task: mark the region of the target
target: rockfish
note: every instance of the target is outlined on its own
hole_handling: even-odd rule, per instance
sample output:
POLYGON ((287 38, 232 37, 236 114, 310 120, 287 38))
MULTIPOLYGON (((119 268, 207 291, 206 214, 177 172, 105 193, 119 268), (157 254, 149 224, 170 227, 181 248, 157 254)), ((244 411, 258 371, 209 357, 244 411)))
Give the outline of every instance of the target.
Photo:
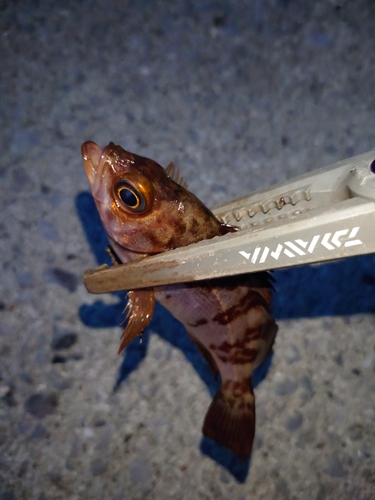
MULTIPOLYGON (((251 452, 255 429, 255 407, 251 376, 254 369, 265 360, 272 347, 277 330, 277 326, 270 312, 272 289, 270 274, 263 272, 176 285, 170 285, 132 291, 128 292, 128 322, 123 334, 119 352, 127 346, 131 340, 142 333, 152 317, 155 299, 170 311, 184 326, 215 374, 220 373, 222 385, 209 406, 203 425, 203 434, 228 448, 240 458, 247 459, 251 452)), ((85 142, 82 147, 82 156, 94 199, 114 253, 121 262, 126 262, 232 232, 237 229, 232 226, 223 224, 190 192, 172 163, 165 169, 154 161, 131 153, 111 143, 102 151, 94 142, 85 142)))

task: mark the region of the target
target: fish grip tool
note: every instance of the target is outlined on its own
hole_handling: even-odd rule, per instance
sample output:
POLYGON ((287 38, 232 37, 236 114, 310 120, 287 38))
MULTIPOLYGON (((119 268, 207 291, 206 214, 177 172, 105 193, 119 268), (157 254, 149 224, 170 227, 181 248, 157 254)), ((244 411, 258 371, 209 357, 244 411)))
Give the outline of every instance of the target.
POLYGON ((109 267, 104 265, 94 270, 87 270, 84 275, 84 284, 90 293, 104 293, 199 280, 315 263, 375 252, 375 151, 370 151, 262 190, 221 205, 211 210, 220 221, 239 227, 238 231, 124 264, 109 267))

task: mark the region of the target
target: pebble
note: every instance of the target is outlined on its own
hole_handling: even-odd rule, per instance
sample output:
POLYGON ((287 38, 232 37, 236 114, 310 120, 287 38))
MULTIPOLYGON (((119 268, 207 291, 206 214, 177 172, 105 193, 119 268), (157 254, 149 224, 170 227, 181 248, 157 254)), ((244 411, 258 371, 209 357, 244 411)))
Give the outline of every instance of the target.
POLYGON ((55 350, 61 350, 69 348, 76 343, 77 339, 77 334, 74 332, 65 330, 58 327, 54 325, 53 334, 53 338, 51 344, 51 348, 55 350))
POLYGON ((44 276, 45 281, 49 283, 55 283, 61 286, 66 289, 70 292, 75 292, 77 288, 79 281, 78 277, 72 273, 63 269, 54 267, 55 268, 50 268, 45 271, 44 276))
POLYGON ((18 285, 22 288, 33 288, 35 284, 33 274, 29 271, 17 271, 15 274, 16 281, 18 285))
POLYGON ((340 366, 344 365, 343 364, 343 357, 341 352, 339 353, 333 357, 334 361, 340 366))
POLYGON ((24 129, 20 129, 15 131, 10 147, 11 153, 16 154, 21 154, 28 153, 30 149, 37 145, 40 140, 39 136, 34 130, 24 129))
POLYGON ((276 492, 279 493, 285 497, 288 495, 288 485, 286 481, 284 479, 280 478, 276 480, 275 486, 276 492))
POLYGON ((28 373, 24 372, 21 372, 19 376, 19 379, 23 382, 30 385, 33 384, 33 380, 28 373))
POLYGON ((298 429, 301 425, 303 421, 303 416, 300 412, 296 412, 295 414, 288 418, 288 419, 285 426, 288 431, 293 432, 298 429))
POLYGON ((73 456, 68 456, 65 462, 65 466, 67 470, 72 471, 74 471, 76 467, 76 461, 73 456))
POLYGON ((363 425, 358 423, 353 423, 355 424, 350 425, 348 429, 348 435, 351 440, 354 441, 362 440, 363 438, 363 425))
POLYGON ((362 362, 362 368, 365 369, 371 368, 375 363, 375 353, 370 353, 362 362))
POLYGON ((158 428, 166 426, 170 424, 170 421, 165 417, 157 417, 153 419, 152 420, 152 426, 156 428, 158 428))
POLYGON ((0 398, 4 398, 6 395, 10 393, 11 389, 8 385, 1 383, 0 384, 0 398))
POLYGON ((50 436, 50 434, 42 424, 38 423, 35 427, 31 435, 31 438, 39 439, 46 438, 50 436))
POLYGON ((90 438, 94 436, 94 431, 89 427, 84 427, 83 432, 83 436, 86 438, 90 438))
POLYGON ((13 407, 17 405, 17 403, 14 394, 14 387, 10 386, 2 386, 4 387, 3 392, 5 392, 1 399, 10 407, 13 407))
POLYGON ((5 491, 7 492, 0 493, 0 500, 16 500, 16 497, 12 491, 5 491))
POLYGON ((56 486, 59 488, 61 488, 62 484, 62 478, 61 474, 57 471, 55 470, 49 471, 46 475, 51 482, 56 486))
POLYGON ((0 446, 1 446, 6 442, 7 434, 7 429, 5 425, 1 424, 0 425, 0 446))
POLYGON ((261 448, 263 445, 263 441, 262 437, 258 434, 256 434, 254 440, 253 446, 253 450, 257 450, 261 448))
POLYGON ((101 458, 96 458, 98 459, 94 459, 91 463, 90 469, 93 476, 95 477, 102 474, 106 472, 108 468, 108 461, 101 458))
POLYGON ((310 396, 313 397, 314 393, 314 392, 311 381, 310 380, 307 376, 303 376, 300 381, 301 385, 310 396))
POLYGON ((54 369, 52 369, 49 373, 49 380, 55 389, 60 390, 65 390, 71 387, 72 383, 71 379, 65 376, 63 376, 54 369))
POLYGON ((347 475, 347 471, 343 468, 342 463, 338 456, 334 455, 330 459, 328 467, 326 471, 328 475, 332 477, 341 478, 346 476, 347 475))
POLYGON ((230 482, 231 478, 230 474, 228 473, 226 469, 222 468, 220 471, 220 481, 226 484, 228 484, 230 482))
POLYGON ((110 428, 108 427, 104 427, 99 433, 97 440, 96 447, 97 450, 104 450, 108 448, 110 444, 112 436, 112 432, 110 428))
POLYGON ((295 392, 298 386, 298 384, 290 379, 287 379, 282 382, 278 383, 275 388, 275 393, 280 396, 290 395, 291 394, 295 392))
POLYGON ((66 362, 67 360, 68 359, 64 356, 58 355, 54 355, 51 361, 54 364, 61 364, 66 362))
POLYGON ((286 356, 286 360, 288 364, 291 364, 299 361, 301 358, 300 352, 298 348, 295 344, 290 344, 288 349, 289 351, 286 356))
POLYGON ((45 220, 39 220, 38 225, 39 231, 43 237, 47 240, 54 242, 61 242, 61 238, 59 233, 57 229, 53 223, 49 221, 45 220))
POLYGON ((74 435, 71 446, 70 455, 71 457, 75 458, 79 456, 84 448, 84 446, 80 438, 75 434, 74 435))
POLYGON ((35 350, 34 355, 34 359, 35 363, 42 364, 40 365, 47 364, 49 361, 49 353, 47 347, 43 345, 43 346, 35 350))
POLYGON ((137 458, 130 463, 129 468, 129 472, 131 480, 136 483, 141 484, 145 486, 150 482, 152 474, 152 470, 147 461, 137 458))
POLYGON ((17 424, 17 429, 20 435, 23 435, 31 433, 32 428, 32 424, 24 419, 22 420, 20 420, 17 424))
POLYGON ((325 486, 322 483, 319 487, 316 498, 316 500, 326 500, 327 497, 326 490, 325 486))
POLYGON ((58 190, 56 190, 48 191, 49 188, 45 186, 42 186, 42 193, 47 195, 46 198, 51 207, 55 209, 59 207, 63 202, 66 198, 65 194, 58 190))
POLYGON ((330 35, 326 33, 322 32, 313 32, 306 38, 307 44, 313 46, 318 49, 323 49, 328 47, 332 45, 332 39, 330 35))
POLYGON ((25 403, 24 407, 26 411, 34 416, 34 417, 42 419, 46 416, 55 412, 58 405, 58 398, 56 394, 52 393, 48 394, 35 394, 29 397, 25 403))
POLYGON ((93 423, 95 427, 101 427, 105 425, 106 425, 106 420, 99 418, 95 420, 94 421, 93 423))
POLYGON ((29 462, 26 460, 24 460, 21 464, 17 474, 19 478, 25 475, 29 468, 29 462))
POLYGON ((304 376, 303 378, 302 376, 300 383, 304 390, 305 391, 301 394, 300 401, 300 407, 303 407, 307 402, 311 400, 315 393, 314 392, 310 379, 306 376, 304 376))

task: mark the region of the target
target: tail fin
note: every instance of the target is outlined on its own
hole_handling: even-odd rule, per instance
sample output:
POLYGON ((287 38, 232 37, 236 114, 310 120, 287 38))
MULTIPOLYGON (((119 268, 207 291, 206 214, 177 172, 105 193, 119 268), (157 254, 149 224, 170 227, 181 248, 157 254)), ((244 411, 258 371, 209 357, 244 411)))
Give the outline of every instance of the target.
POLYGON ((207 437, 211 438, 219 444, 225 446, 241 459, 246 459, 250 456, 254 439, 255 427, 255 401, 251 381, 245 381, 244 383, 232 382, 228 382, 223 385, 212 401, 205 418, 203 426, 203 434, 207 437))

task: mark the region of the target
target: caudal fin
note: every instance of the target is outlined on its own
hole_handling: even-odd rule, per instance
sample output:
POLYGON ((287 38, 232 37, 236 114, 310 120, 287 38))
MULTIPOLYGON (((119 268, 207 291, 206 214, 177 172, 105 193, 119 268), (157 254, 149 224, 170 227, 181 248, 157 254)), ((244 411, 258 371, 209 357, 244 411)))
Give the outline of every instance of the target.
POLYGON ((254 395, 251 383, 247 381, 243 383, 231 382, 224 384, 214 398, 207 412, 203 426, 203 434, 220 444, 228 448, 241 459, 246 459, 250 456, 254 439, 255 427, 255 412, 254 395))

